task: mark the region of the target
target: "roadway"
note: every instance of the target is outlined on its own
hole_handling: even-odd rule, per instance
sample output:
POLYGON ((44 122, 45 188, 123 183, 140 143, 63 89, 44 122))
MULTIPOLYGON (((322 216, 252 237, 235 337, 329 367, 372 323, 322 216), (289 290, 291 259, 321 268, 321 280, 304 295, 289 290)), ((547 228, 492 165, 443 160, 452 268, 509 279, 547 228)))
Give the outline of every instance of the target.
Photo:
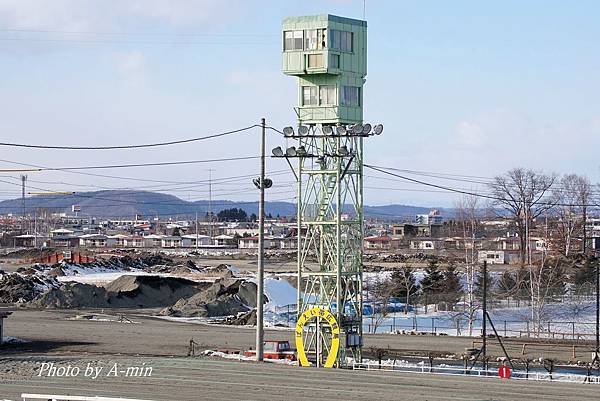
MULTIPOLYGON (((169 401, 216 400, 330 400, 334 399, 353 400, 572 400, 597 399, 600 387, 593 385, 507 380, 491 377, 485 378, 375 371, 370 372, 328 369, 304 368, 274 364, 264 364, 200 358, 175 358, 153 357, 129 358, 107 357, 94 363, 107 366, 115 362, 123 366, 145 364, 153 367, 152 377, 100 377, 95 380, 84 377, 56 378, 38 377, 33 370, 18 377, 0 381, 0 395, 9 400, 18 400, 22 392, 132 398, 169 401)), ((43 358, 33 358, 29 364, 38 364, 45 360, 53 360, 58 366, 68 363, 84 367, 87 360, 68 358, 43 358)))

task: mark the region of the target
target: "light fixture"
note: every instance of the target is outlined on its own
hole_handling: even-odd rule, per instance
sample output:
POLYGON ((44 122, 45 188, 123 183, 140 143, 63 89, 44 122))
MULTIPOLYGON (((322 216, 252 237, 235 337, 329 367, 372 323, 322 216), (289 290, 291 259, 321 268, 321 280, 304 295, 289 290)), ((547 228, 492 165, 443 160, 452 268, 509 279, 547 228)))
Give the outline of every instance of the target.
POLYGON ((375 135, 380 135, 383 131, 383 126, 382 124, 378 124, 374 127, 373 131, 375 135))
POLYGON ((304 136, 308 135, 309 129, 307 126, 301 125, 298 127, 298 131, 299 135, 304 136))
POLYGON ((281 157, 284 156, 284 153, 281 147, 279 146, 273 149, 272 148, 272 152, 273 156, 277 157, 281 157))
POLYGON ((295 157, 297 155, 296 148, 293 146, 286 150, 286 156, 291 157, 295 157))
POLYGON ((338 154, 341 156, 346 156, 350 153, 349 152, 346 146, 344 145, 338 149, 338 154))
POLYGON ((290 137, 294 136, 294 131, 293 127, 289 126, 283 129, 283 133, 285 137, 290 137))
POLYGON ((372 128, 371 124, 367 123, 363 125, 362 135, 368 135, 370 132, 372 128))
MULTIPOLYGON (((263 182, 263 187, 266 189, 272 187, 273 183, 273 182, 271 179, 267 178, 265 178, 263 182)), ((262 188, 261 187, 261 182, 260 177, 253 179, 253 183, 256 187, 258 189, 262 188)))
POLYGON ((352 126, 351 130, 353 134, 362 134, 363 129, 363 125, 360 123, 356 123, 356 124, 352 126))
POLYGON ((326 125, 322 127, 322 131, 324 135, 331 135, 333 134, 333 130, 332 126, 326 125))
POLYGON ((297 157, 298 156, 306 156, 307 154, 306 150, 304 146, 299 146, 296 150, 297 157))
POLYGON ((337 125, 339 126, 336 126, 336 133, 341 136, 346 134, 346 130, 345 126, 341 125, 337 125))

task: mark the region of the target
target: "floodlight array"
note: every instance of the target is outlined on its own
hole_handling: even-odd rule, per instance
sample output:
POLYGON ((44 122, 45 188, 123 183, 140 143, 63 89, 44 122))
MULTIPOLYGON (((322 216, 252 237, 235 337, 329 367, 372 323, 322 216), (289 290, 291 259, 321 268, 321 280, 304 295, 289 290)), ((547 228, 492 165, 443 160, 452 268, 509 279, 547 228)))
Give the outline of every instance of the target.
POLYGON ((316 126, 311 130, 307 125, 301 125, 297 128, 297 132, 292 126, 285 127, 283 130, 283 135, 287 138, 310 137, 333 136, 365 136, 380 135, 383 131, 383 124, 378 124, 374 125, 367 123, 355 123, 357 124, 345 125, 322 125, 320 130, 316 126))

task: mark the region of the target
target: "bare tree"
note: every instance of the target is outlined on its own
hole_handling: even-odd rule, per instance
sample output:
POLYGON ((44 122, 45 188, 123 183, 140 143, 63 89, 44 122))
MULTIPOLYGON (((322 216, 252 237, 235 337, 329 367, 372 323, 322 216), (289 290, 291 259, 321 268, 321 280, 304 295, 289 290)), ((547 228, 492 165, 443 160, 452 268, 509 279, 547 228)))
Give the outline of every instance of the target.
POLYGON ((476 298, 474 293, 475 285, 475 267, 476 263, 475 250, 475 235, 478 222, 477 210, 478 208, 478 197, 471 195, 465 195, 460 200, 455 203, 455 207, 458 219, 462 228, 466 267, 465 271, 466 283, 467 308, 466 313, 468 324, 468 328, 469 336, 472 336, 474 322, 476 318, 476 314, 478 307, 476 303, 476 298))
POLYGON ((397 287, 393 281, 388 277, 377 277, 367 282, 366 287, 373 305, 373 332, 375 333, 379 327, 389 314, 389 304, 390 300, 397 291, 397 287))
POLYGON ((539 336, 544 321, 548 320, 546 304, 554 297, 559 295, 562 296, 565 292, 565 274, 564 270, 560 265, 560 260, 558 259, 549 264, 544 254, 542 258, 539 266, 530 265, 528 268, 529 272, 529 282, 531 319, 534 325, 534 333, 539 336))
MULTIPOLYGON (((415 301, 416 296, 419 290, 419 286, 416 281, 414 270, 410 265, 403 265, 393 272, 391 278, 394 283, 395 294, 405 298, 405 302, 404 313, 407 314, 411 301, 415 301)), ((415 304, 413 308, 417 308, 415 304)))
POLYGON ((548 175, 528 169, 515 168, 502 175, 495 177, 489 186, 495 199, 495 205, 501 207, 510 214, 516 225, 520 241, 521 264, 531 263, 529 248, 529 230, 534 220, 553 206, 552 202, 544 199, 546 195, 556 181, 556 174, 548 175))
POLYGON ((589 180, 585 177, 574 174, 563 175, 558 184, 552 189, 553 199, 556 204, 556 209, 557 220, 555 225, 557 236, 560 240, 561 253, 568 257, 573 251, 574 239, 581 236, 583 243, 582 250, 585 254, 585 243, 587 240, 585 226, 587 218, 587 204, 590 200, 591 186, 589 180))

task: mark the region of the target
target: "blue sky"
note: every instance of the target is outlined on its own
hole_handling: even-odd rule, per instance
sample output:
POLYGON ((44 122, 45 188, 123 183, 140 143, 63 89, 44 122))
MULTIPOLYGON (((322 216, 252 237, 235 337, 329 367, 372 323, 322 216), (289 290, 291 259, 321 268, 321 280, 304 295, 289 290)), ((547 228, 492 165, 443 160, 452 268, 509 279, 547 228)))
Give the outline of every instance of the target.
MULTIPOLYGON (((271 126, 282 127, 294 122, 296 80, 281 73, 281 21, 284 16, 330 13, 362 19, 363 1, 337 0, 325 1, 61 0, 0 0, 0 140, 9 142, 93 145, 140 143, 192 137, 257 123, 263 115, 271 126)), ((385 123, 385 134, 367 141, 366 162, 402 169, 491 177, 518 165, 551 172, 585 174, 594 182, 600 181, 600 41, 600 2, 526 1, 481 2, 477 1, 401 1, 367 0, 369 68, 365 90, 365 120, 385 123)), ((257 154, 258 130, 251 133, 180 147, 133 151, 83 152, 2 149, 0 159, 58 167, 79 165, 202 159, 257 154)), ((208 168, 216 178, 258 172, 256 161, 202 165, 103 171, 107 174, 136 178, 181 181, 208 179, 208 168)), ((371 172, 365 181, 367 204, 395 203, 450 206, 457 196, 436 192, 417 192, 425 187, 379 179, 371 172)), ((122 187, 137 188, 150 183, 55 172, 30 173, 31 185, 54 190, 77 190, 122 187)), ((257 197, 249 181, 215 185, 215 197, 250 201, 257 197)), ((291 174, 273 175, 276 184, 268 199, 290 199, 293 195, 291 174)), ((174 191, 175 184, 154 187, 187 199, 207 198, 206 185, 174 191)), ((430 182, 483 191, 477 184, 427 178, 430 182)), ((0 199, 18 196, 19 186, 0 183, 0 199)), ((269 159, 268 170, 285 170, 286 164, 269 159)), ((282 143, 280 137, 269 135, 269 148, 282 143)), ((0 179, 17 183, 15 173, 0 179)), ((0 168, 16 167, 10 163, 0 162, 0 168)))

